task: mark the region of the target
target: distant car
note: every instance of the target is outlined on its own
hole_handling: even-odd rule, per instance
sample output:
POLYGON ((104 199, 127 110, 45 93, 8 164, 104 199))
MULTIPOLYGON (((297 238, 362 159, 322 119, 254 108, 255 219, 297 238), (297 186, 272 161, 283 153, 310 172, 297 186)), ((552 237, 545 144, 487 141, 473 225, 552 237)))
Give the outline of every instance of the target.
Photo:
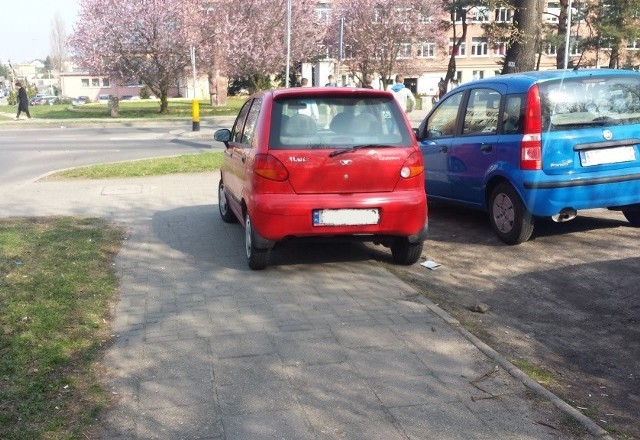
POLYGON ((111 95, 107 94, 102 94, 104 95, 98 95, 97 102, 103 104, 107 104, 109 101, 111 95))
POLYGON ((123 101, 135 101, 140 100, 140 98, 139 96, 129 95, 125 95, 120 99, 123 101))
POLYGON ((79 96, 73 99, 72 100, 72 104, 75 105, 83 105, 91 102, 91 99, 87 96, 79 96))
POLYGON ((46 95, 42 96, 36 96, 30 99, 30 105, 53 105, 59 99, 55 96, 49 95, 46 95))
POLYGON ((494 77, 462 84, 445 95, 430 112, 419 127, 417 135, 423 153, 426 170, 426 191, 429 199, 448 201, 487 211, 495 233, 505 243, 518 244, 529 239, 533 232, 536 217, 548 217, 559 222, 571 220, 583 209, 604 208, 621 211, 633 226, 640 227, 640 72, 603 69, 578 69, 528 72, 494 77))
POLYGON ((232 129, 220 129, 213 137, 227 146, 218 187, 220 215, 225 222, 241 221, 245 228, 244 243, 248 265, 253 270, 264 269, 268 264, 270 250, 279 242, 288 239, 318 238, 327 240, 333 238, 374 242, 391 248, 392 259, 399 264, 413 264, 420 258, 427 232, 427 211, 422 157, 409 122, 391 93, 377 90, 344 88, 295 88, 259 92, 248 99, 239 112, 232 129))

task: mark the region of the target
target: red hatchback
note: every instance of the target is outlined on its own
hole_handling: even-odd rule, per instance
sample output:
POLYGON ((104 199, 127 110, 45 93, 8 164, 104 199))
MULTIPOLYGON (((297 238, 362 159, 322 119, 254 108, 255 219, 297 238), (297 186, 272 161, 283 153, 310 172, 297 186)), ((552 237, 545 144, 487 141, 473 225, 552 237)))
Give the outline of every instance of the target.
POLYGON ((397 264, 413 264, 420 258, 428 226, 423 158, 408 120, 389 92, 366 89, 340 88, 294 88, 259 92, 249 98, 241 109, 231 130, 222 129, 215 132, 215 140, 225 143, 226 148, 219 186, 219 211, 225 223, 240 220, 244 225, 246 254, 251 269, 264 269, 268 264, 270 251, 278 241, 293 238, 322 237, 328 239, 350 237, 357 240, 374 242, 391 248, 393 259, 397 264))

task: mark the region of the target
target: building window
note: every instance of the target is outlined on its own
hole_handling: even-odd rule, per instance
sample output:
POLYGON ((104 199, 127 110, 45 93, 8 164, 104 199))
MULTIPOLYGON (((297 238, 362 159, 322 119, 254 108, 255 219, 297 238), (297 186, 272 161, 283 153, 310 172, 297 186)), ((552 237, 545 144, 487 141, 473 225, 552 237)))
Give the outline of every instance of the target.
POLYGON ((548 2, 547 7, 545 13, 545 21, 548 23, 558 23, 561 10, 560 2, 548 2))
POLYGON ((420 58, 435 58, 436 49, 436 45, 435 43, 427 42, 423 42, 418 46, 418 50, 417 57, 420 58))
POLYGON ((110 87, 110 83, 109 78, 102 78, 102 87, 110 87))
POLYGON ((343 47, 342 59, 345 60, 349 60, 354 58, 353 48, 352 46, 348 44, 344 44, 343 47))
POLYGON ((507 8, 496 8, 495 13, 495 22, 500 23, 508 23, 512 22, 514 10, 513 9, 507 8))
POLYGON ((639 50, 640 48, 640 40, 638 39, 630 39, 629 41, 628 39, 626 46, 627 50, 639 50))
POLYGON ((418 19, 419 23, 424 24, 432 23, 434 18, 432 17, 434 16, 425 16, 425 15, 420 13, 418 19))
POLYGON ((411 43, 408 43, 404 42, 406 43, 401 43, 396 57, 398 59, 406 59, 411 57, 411 43))
POLYGON ((475 23, 481 23, 488 22, 489 20, 489 11, 487 7, 479 6, 473 8, 471 20, 475 23))
POLYGON ((403 23, 409 23, 413 19, 411 15, 411 8, 395 8, 395 12, 398 22, 403 23))
POLYGON ((91 81, 91 86, 94 87, 100 87, 100 79, 98 78, 92 78, 91 81))
POLYGON ((507 49, 508 45, 508 42, 504 41, 496 41, 494 44, 493 48, 493 52, 494 56, 505 56, 506 54, 507 49))
MULTIPOLYGON (((459 56, 466 56, 466 42, 462 42, 456 54, 454 55, 459 56)), ((453 38, 450 38, 449 49, 449 55, 453 54, 454 43, 453 38)))
POLYGON ((89 78, 82 78, 81 81, 81 87, 87 87, 87 89, 90 85, 90 81, 89 78))
POLYGON ((331 18, 331 5, 327 3, 318 3, 315 8, 316 20, 319 24, 320 23, 328 24, 331 18))
POLYGON ((483 79, 484 77, 484 71, 480 70, 474 70, 472 73, 472 77, 474 80, 483 79))
POLYGON ((579 37, 577 38, 575 37, 571 37, 570 42, 570 54, 573 55, 580 55, 582 50, 581 46, 581 42, 579 37))
POLYGON ((553 44, 547 43, 546 46, 546 55, 553 56, 557 55, 558 46, 557 48, 557 46, 553 44))
POLYGON ((471 56, 488 56, 488 47, 487 38, 483 37, 474 37, 472 39, 471 52, 471 56))

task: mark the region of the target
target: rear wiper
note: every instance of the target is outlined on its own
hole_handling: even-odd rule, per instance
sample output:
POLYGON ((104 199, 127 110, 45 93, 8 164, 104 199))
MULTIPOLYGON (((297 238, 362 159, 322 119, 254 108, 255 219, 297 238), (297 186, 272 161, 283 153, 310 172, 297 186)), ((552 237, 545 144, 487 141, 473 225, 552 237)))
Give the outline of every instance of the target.
POLYGON ((329 153, 329 157, 334 157, 343 154, 361 149, 376 148, 394 148, 393 146, 385 144, 365 144, 353 146, 349 148, 335 150, 329 153))
POLYGON ((590 121, 563 123, 558 124, 558 123, 553 124, 554 127, 570 128, 574 128, 594 126, 614 125, 618 125, 621 121, 618 119, 606 116, 604 117, 598 117, 590 121))

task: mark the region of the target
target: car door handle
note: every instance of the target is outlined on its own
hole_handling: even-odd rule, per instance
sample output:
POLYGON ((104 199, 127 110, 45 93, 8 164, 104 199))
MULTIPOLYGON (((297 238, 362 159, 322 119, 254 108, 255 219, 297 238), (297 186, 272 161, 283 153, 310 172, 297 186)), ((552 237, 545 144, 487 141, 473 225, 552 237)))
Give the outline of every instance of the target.
POLYGON ((483 144, 482 146, 481 144, 480 150, 483 152, 491 152, 493 148, 493 146, 489 144, 483 144))
POLYGON ((448 147, 446 146, 440 146, 439 151, 443 153, 446 153, 448 151, 448 147))

